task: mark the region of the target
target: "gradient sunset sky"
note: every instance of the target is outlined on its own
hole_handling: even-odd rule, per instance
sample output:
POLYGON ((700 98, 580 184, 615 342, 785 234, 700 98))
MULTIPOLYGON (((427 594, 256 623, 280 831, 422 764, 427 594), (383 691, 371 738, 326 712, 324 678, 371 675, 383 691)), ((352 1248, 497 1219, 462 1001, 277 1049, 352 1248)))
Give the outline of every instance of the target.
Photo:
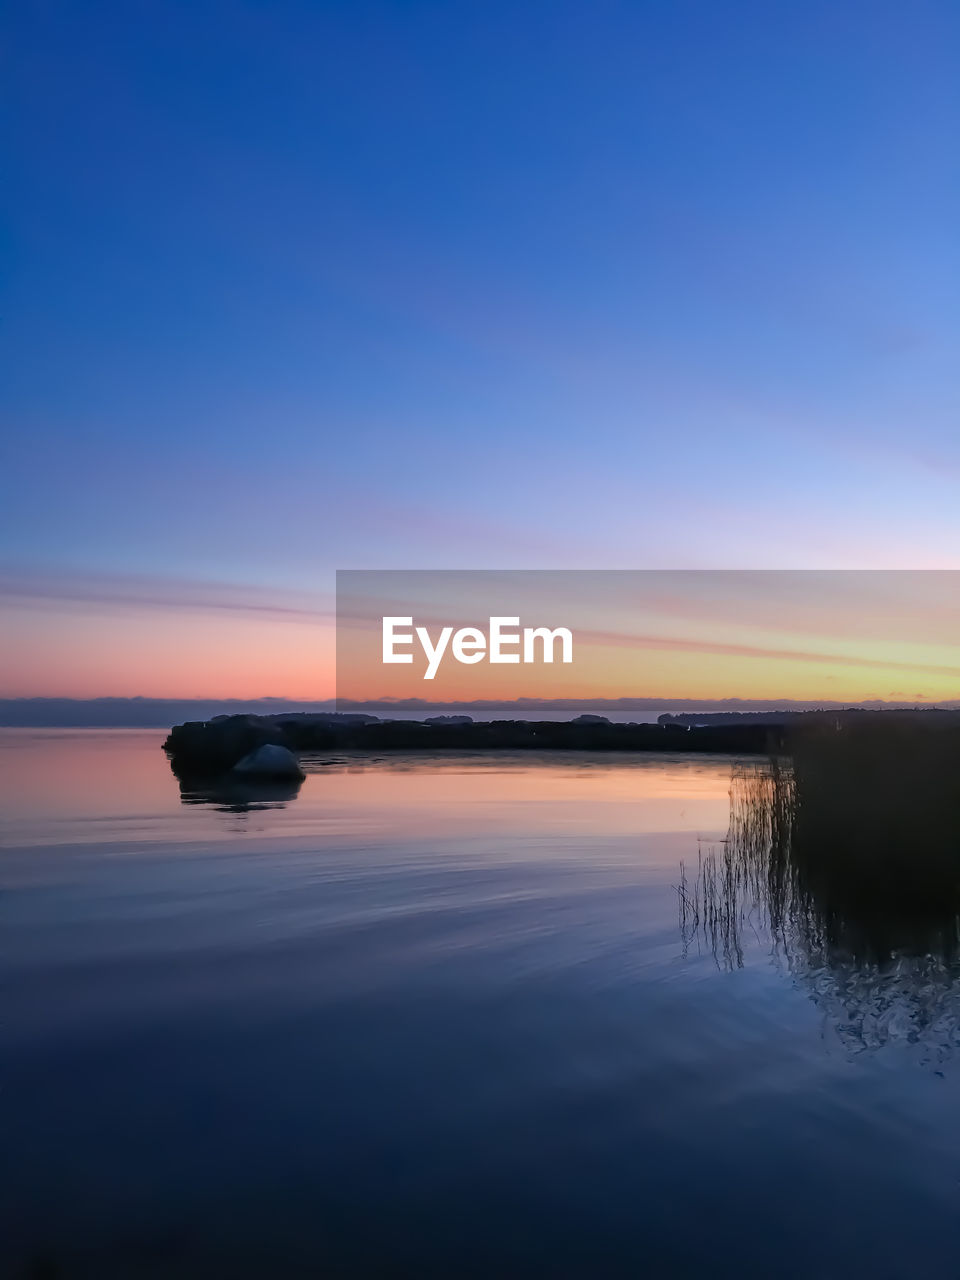
MULTIPOLYGON (((0 381, 0 695, 328 696, 333 693, 334 571, 338 568, 960 568, 960 8, 954 3, 714 3, 353 3, 54 3, 8 6, 0 55, 5 107, 2 261, 4 377, 0 381)), ((777 644, 798 647, 786 624, 777 644)))

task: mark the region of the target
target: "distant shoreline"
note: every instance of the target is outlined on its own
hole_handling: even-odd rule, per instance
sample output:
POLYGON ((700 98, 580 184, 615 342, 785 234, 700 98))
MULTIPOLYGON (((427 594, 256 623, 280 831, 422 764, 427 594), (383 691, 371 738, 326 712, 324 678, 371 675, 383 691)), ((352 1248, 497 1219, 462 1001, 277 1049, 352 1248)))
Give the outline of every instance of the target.
POLYGON ((0 727, 53 728, 114 727, 170 729, 174 725, 190 721, 210 720, 219 715, 329 715, 338 712, 369 714, 381 719, 419 721, 439 715, 468 715, 475 721, 513 720, 566 722, 584 713, 600 714, 614 723, 655 723, 666 715, 685 723, 736 722, 747 717, 775 717, 770 723, 802 713, 853 710, 892 711, 935 710, 960 711, 960 700, 943 701, 934 707, 917 707, 915 703, 875 700, 858 702, 821 700, 814 702, 785 699, 760 700, 623 697, 610 699, 577 698, 546 700, 447 702, 369 700, 364 702, 327 699, 310 701, 281 698, 243 699, 116 697, 91 698, 21 697, 0 699, 0 727))

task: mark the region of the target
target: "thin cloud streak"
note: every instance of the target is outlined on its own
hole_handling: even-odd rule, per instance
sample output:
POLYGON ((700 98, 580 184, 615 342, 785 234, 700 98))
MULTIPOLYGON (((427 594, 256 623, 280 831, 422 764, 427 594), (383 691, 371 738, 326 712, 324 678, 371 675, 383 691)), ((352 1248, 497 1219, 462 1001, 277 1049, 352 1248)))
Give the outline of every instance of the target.
POLYGON ((251 585, 238 585, 145 575, 128 575, 29 571, 13 568, 0 568, 0 601, 11 607, 74 606, 140 608, 216 613, 224 612, 302 622, 333 623, 336 610, 305 594, 251 585))

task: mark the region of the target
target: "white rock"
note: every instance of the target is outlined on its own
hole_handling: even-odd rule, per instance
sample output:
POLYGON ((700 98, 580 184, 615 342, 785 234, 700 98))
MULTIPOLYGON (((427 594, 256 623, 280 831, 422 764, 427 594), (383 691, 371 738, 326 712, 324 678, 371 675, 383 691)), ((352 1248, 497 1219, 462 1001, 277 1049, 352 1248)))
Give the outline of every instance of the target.
POLYGON ((272 744, 266 744, 249 753, 233 766, 233 772, 250 776, 303 779, 305 775, 296 756, 284 746, 272 744))

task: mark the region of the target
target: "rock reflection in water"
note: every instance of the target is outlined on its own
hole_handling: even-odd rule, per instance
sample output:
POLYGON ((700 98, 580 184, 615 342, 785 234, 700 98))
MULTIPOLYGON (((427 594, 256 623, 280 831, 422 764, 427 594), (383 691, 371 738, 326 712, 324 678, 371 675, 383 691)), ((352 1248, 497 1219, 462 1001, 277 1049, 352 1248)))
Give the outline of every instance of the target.
POLYGON ((213 807, 222 812, 244 814, 271 808, 279 808, 296 799, 302 785, 302 779, 247 778, 229 774, 211 778, 179 778, 181 804, 187 805, 205 805, 213 807))
POLYGON ((923 1060, 935 1066, 960 1050, 960 852, 953 786, 918 796, 915 788, 842 787, 851 780, 835 772, 813 772, 802 754, 795 760, 737 767, 732 780, 729 831, 722 845, 701 850, 695 871, 681 864, 678 891, 681 935, 685 957, 694 947, 707 948, 722 969, 742 969, 750 952, 759 946, 813 998, 845 1045, 854 1052, 898 1042, 917 1045, 923 1060), (901 810, 915 801, 920 805, 909 841, 905 837, 908 814, 901 810))

